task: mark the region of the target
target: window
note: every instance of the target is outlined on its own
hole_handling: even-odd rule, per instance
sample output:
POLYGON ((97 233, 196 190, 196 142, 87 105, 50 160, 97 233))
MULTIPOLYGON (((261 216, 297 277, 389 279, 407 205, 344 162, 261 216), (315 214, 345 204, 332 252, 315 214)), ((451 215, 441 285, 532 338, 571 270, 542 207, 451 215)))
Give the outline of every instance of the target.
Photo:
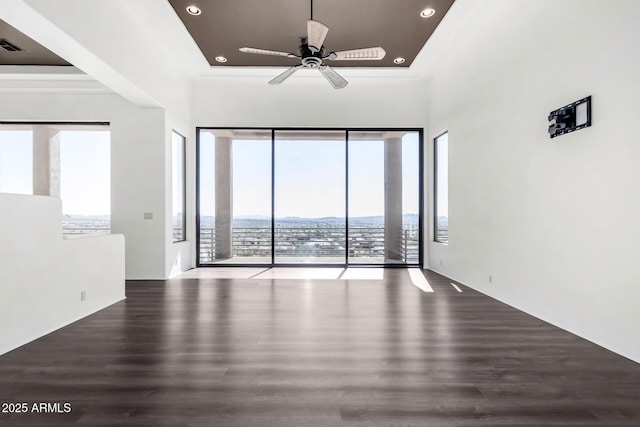
POLYGON ((434 139, 434 241, 448 244, 448 133, 444 133, 434 139))
POLYGON ((110 179, 110 133, 105 130, 68 129, 59 131, 60 157, 60 196, 63 208, 63 235, 78 234, 110 233, 111 194, 110 179))
POLYGON ((172 133, 172 220, 173 242, 185 241, 186 220, 185 213, 186 201, 185 196, 186 192, 185 183, 186 185, 185 172, 185 154, 186 138, 174 131, 172 133))
POLYGON ((419 265, 421 248, 421 149, 422 135, 419 130, 391 129, 348 130, 344 129, 236 129, 199 128, 198 133, 198 172, 197 176, 198 198, 198 265, 368 265, 419 265))
POLYGON ((62 201, 62 225, 64 234, 110 233, 110 134, 108 125, 101 123, 94 124, 42 123, 38 124, 18 123, 3 123, 0 129, 0 192, 42 195, 60 197, 62 201))

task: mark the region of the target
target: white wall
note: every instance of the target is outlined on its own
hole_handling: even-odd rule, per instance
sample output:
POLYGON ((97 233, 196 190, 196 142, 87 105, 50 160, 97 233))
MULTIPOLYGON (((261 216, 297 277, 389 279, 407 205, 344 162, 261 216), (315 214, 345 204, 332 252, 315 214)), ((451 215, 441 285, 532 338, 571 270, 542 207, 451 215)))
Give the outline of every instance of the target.
POLYGON ((0 355, 125 298, 124 279, 124 240, 122 235, 112 235, 88 237, 66 240, 62 238, 62 211, 60 199, 48 197, 6 194, 0 194, 0 235, 3 239, 0 248, 0 355), (86 301, 81 301, 81 291, 85 291, 86 301))
POLYGON ((450 245, 429 243, 429 267, 516 307, 628 357, 640 362, 640 271, 636 263, 640 249, 640 143, 639 111, 640 39, 640 1, 618 0, 604 4, 597 0, 533 1, 495 0, 491 2, 457 1, 451 11, 450 25, 442 26, 426 51, 433 60, 426 72, 431 81, 425 97, 429 104, 429 140, 443 130, 449 130, 449 209, 450 245), (551 140, 547 133, 547 113, 588 95, 593 95, 593 127, 551 140))
MULTIPOLYGON (((345 89, 335 90, 320 76, 316 79, 311 79, 299 72, 280 86, 268 86, 269 77, 244 81, 201 79, 193 87, 193 113, 196 126, 233 127, 423 127, 426 122, 426 105, 422 96, 416 89, 416 81, 369 81, 365 79, 353 79, 345 89)), ((274 69, 273 74, 277 75, 279 71, 274 69)), ((303 70, 312 72, 316 70, 303 70)))
POLYGON ((126 235, 127 248, 126 252, 127 258, 126 269, 127 279, 165 279, 166 275, 167 224, 166 197, 165 177, 167 172, 166 167, 166 153, 165 112, 160 109, 144 109, 134 108, 128 116, 115 115, 111 123, 112 147, 112 231, 126 235), (144 219, 144 213, 152 213, 153 219, 144 219))
MULTIPOLYGON (((103 93, 48 93, 39 91, 41 93, 17 92, 3 93, 0 105, 0 121, 106 121, 111 123, 111 178, 112 232, 126 235, 126 279, 165 279, 171 270, 176 253, 176 245, 171 243, 170 230, 170 208, 171 186, 166 184, 167 176, 170 181, 170 129, 174 127, 184 130, 189 128, 182 117, 168 117, 164 109, 137 107, 115 94, 103 93), (153 220, 143 220, 145 211, 153 213, 153 220)), ((180 268, 187 269, 192 261, 190 250, 182 250, 180 268)))

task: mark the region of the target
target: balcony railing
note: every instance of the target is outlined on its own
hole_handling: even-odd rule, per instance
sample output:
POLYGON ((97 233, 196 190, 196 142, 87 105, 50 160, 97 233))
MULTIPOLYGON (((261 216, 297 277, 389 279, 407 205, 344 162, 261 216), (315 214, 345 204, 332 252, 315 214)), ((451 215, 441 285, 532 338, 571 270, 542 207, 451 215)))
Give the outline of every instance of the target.
POLYGON ((111 232, 109 226, 76 226, 72 224, 71 225, 67 224, 63 224, 63 230, 62 228, 63 235, 70 235, 93 234, 108 234, 111 232))
MULTIPOLYGON (((276 227, 275 232, 275 257, 282 259, 320 258, 344 259, 346 254, 344 229, 336 227, 276 227)), ((246 228, 237 227, 232 230, 232 258, 243 259, 264 259, 268 263, 271 258, 271 228, 246 228)), ((384 262, 385 253, 385 236, 384 227, 374 226, 370 227, 349 227, 349 258, 362 259, 369 258, 378 263, 384 262)), ((419 243, 417 226, 403 229, 401 250, 403 263, 418 263, 419 243)), ((200 229, 200 263, 216 262, 215 229, 210 227, 200 229)), ((91 234, 95 233, 110 234, 110 228, 105 226, 76 226, 72 224, 63 224, 63 235, 91 234)))
MULTIPOLYGON (((344 258, 346 254, 344 229, 333 227, 276 227, 275 232, 275 257, 292 259, 313 257, 318 258, 344 258)), ((232 258, 262 258, 270 261, 271 253, 271 228, 243 228, 237 227, 232 229, 232 258)), ((349 227, 349 258, 366 258, 377 259, 377 262, 383 262, 385 254, 385 236, 384 227, 349 227)), ((402 244, 402 261, 406 263, 417 263, 419 251, 419 235, 417 227, 403 229, 402 244)), ((200 263, 210 263, 216 261, 215 229, 210 227, 200 229, 200 263)))
MULTIPOLYGON (((111 233, 110 226, 104 225, 89 226, 85 225, 80 226, 73 224, 63 223, 62 232, 63 230, 63 235, 70 235, 93 234, 107 234, 111 233)), ((183 229, 178 227, 173 227, 173 239, 178 240, 183 238, 183 229)))

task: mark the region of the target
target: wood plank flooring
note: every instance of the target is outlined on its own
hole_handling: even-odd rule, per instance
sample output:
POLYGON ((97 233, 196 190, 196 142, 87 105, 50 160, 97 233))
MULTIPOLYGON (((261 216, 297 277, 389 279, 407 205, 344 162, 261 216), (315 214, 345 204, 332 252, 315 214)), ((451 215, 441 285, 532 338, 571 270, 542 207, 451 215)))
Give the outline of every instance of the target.
POLYGON ((0 357, 0 402, 48 403, 71 403, 71 413, 0 414, 0 425, 207 426, 368 426, 640 426, 640 365, 460 285, 459 293, 446 278, 430 272, 424 273, 435 292, 423 292, 411 284, 407 270, 387 269, 380 280, 336 280, 257 278, 225 278, 193 274, 168 281, 127 282, 127 300, 0 357))

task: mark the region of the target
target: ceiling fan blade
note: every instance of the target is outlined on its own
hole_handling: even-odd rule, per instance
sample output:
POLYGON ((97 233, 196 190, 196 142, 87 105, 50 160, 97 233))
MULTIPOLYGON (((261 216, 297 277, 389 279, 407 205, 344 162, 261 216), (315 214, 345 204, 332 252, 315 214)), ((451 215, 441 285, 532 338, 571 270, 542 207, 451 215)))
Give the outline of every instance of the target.
POLYGON ((245 53, 246 53, 266 55, 276 56, 291 57, 291 58, 296 57, 296 55, 291 53, 284 52, 278 51, 268 50, 256 48, 247 47, 243 47, 238 50, 245 53))
POLYGON ((274 85, 279 84, 283 82, 298 70, 303 65, 298 65, 290 68, 285 71, 267 83, 271 84, 269 85, 274 85))
POLYGON ((309 46, 312 51, 317 52, 322 48, 323 44, 329 30, 325 25, 318 21, 312 20, 307 20, 307 27, 308 35, 307 42, 309 46))
POLYGON ((387 52, 381 47, 373 47, 371 48, 366 48, 333 52, 326 59, 335 60, 379 60, 383 59, 387 52))
POLYGON ((348 81, 330 67, 326 65, 321 65, 318 69, 334 88, 335 89, 339 89, 343 88, 348 85, 348 81))

